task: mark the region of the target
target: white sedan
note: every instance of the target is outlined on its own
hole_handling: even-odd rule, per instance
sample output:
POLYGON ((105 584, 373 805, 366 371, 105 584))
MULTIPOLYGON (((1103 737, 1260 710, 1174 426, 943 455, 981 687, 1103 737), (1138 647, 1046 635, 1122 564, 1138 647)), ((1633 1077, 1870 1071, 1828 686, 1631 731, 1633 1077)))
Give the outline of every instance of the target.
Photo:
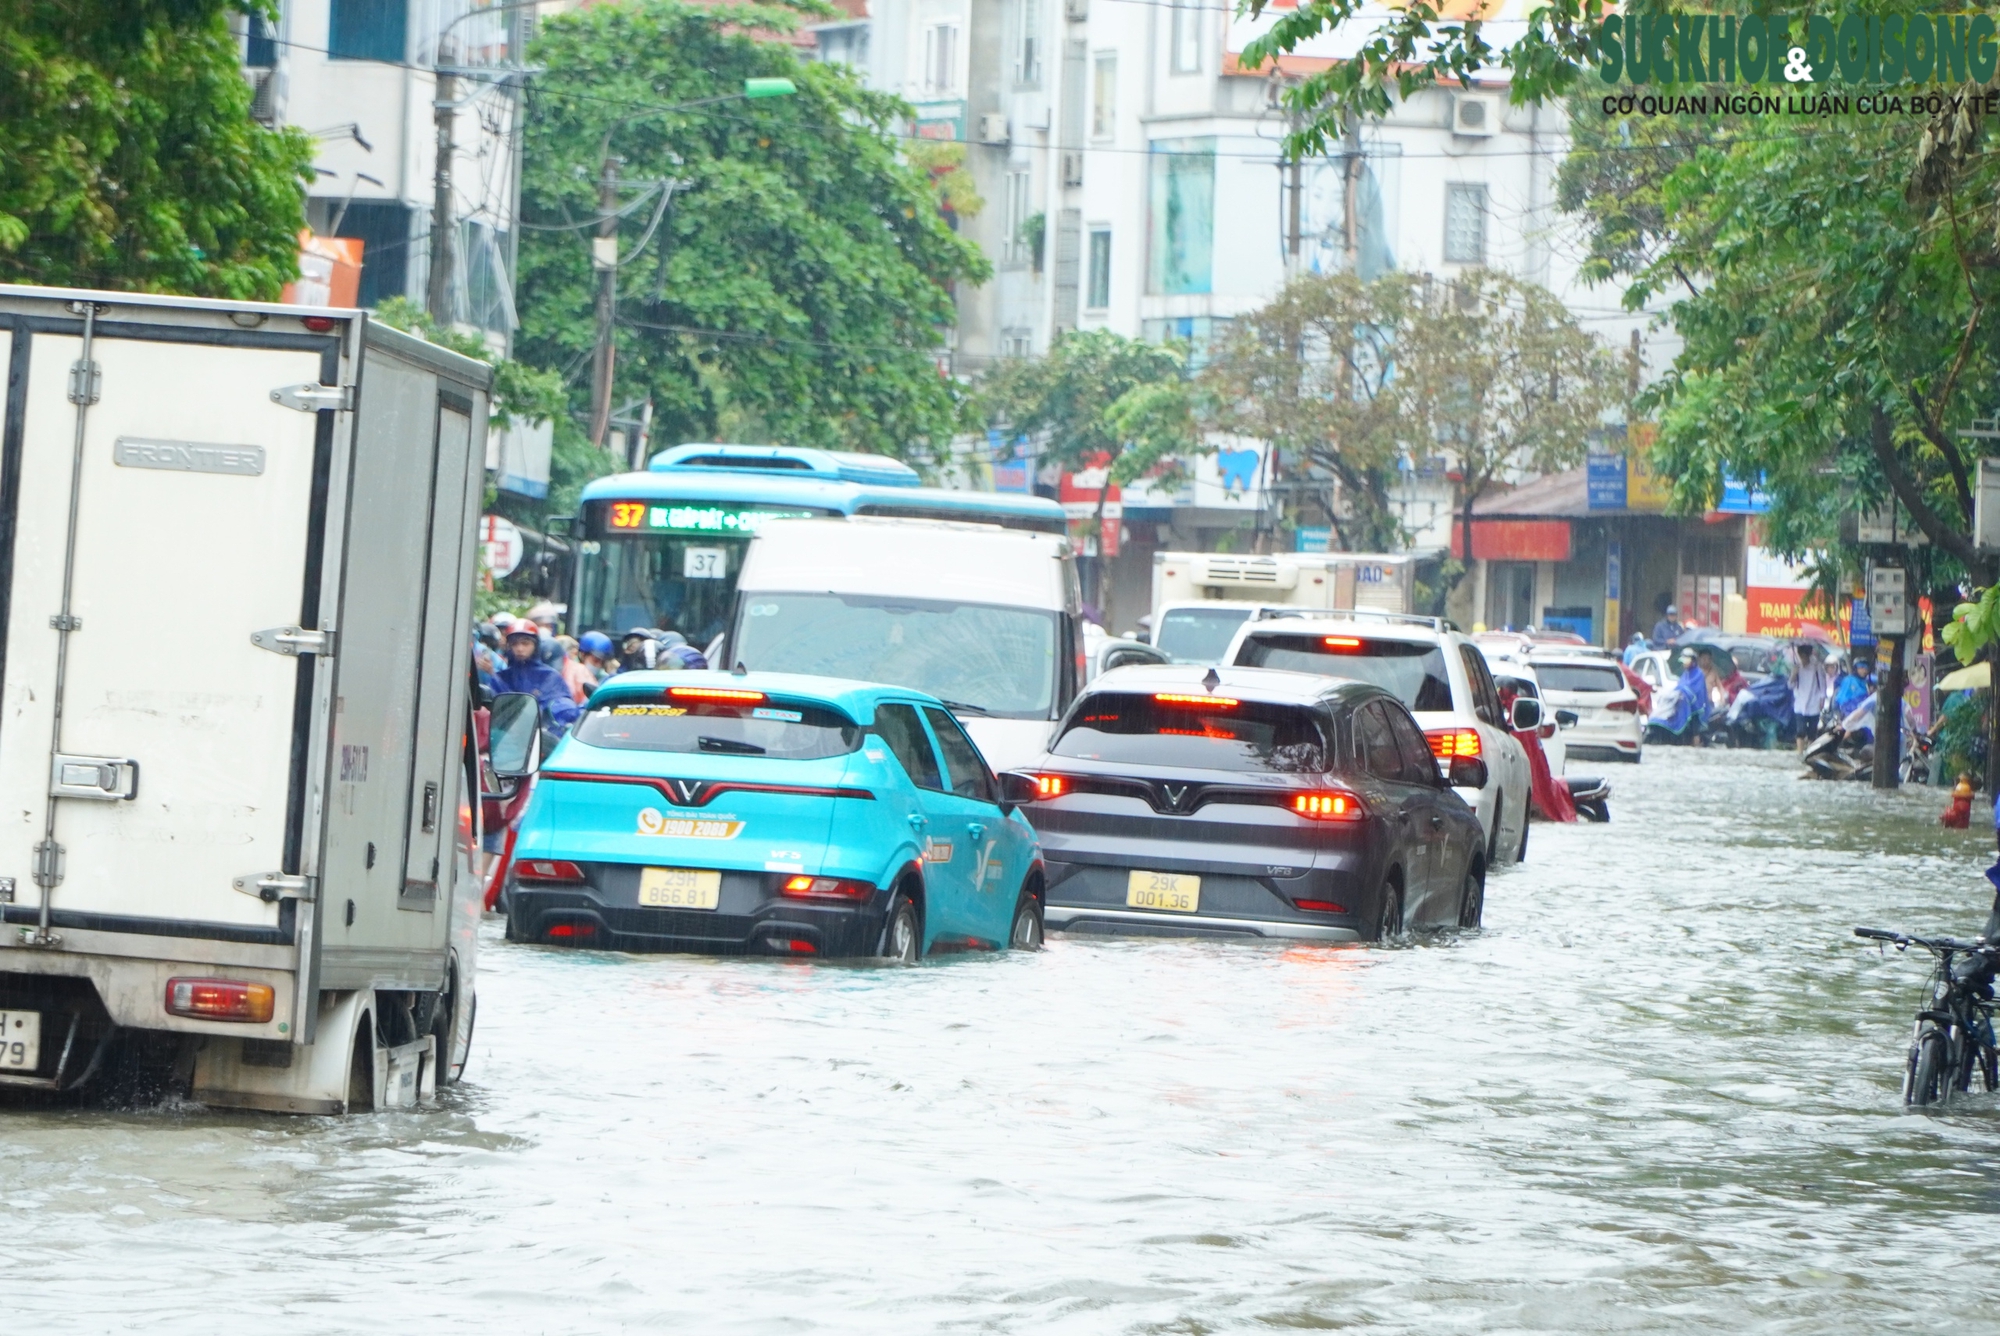
POLYGON ((1529 658, 1548 708, 1574 711, 1578 722, 1565 731, 1569 749, 1602 753, 1636 764, 1641 758, 1645 721, 1639 710, 1638 697, 1616 662, 1596 655, 1542 651, 1529 658))

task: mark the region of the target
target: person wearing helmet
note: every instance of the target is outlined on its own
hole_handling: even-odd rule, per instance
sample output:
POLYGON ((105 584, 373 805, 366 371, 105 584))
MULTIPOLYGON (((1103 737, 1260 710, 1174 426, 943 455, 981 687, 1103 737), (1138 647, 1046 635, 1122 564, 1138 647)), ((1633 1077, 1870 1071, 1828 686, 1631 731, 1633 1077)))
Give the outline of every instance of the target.
POLYGON ((709 666, 705 656, 690 645, 682 635, 672 631, 656 632, 655 667, 666 670, 705 670, 709 666))
POLYGON ((507 662, 495 678, 502 691, 526 693, 535 696, 557 728, 566 729, 580 716, 581 709, 563 675, 539 659, 541 633, 534 623, 522 619, 507 627, 505 646, 507 662))
POLYGON ((640 671, 654 669, 659 645, 652 628, 636 627, 627 631, 620 641, 618 660, 619 671, 640 671))
POLYGON ((591 672, 594 684, 600 684, 610 675, 616 671, 616 647, 607 635, 599 631, 587 631, 579 639, 577 645, 577 658, 591 672))

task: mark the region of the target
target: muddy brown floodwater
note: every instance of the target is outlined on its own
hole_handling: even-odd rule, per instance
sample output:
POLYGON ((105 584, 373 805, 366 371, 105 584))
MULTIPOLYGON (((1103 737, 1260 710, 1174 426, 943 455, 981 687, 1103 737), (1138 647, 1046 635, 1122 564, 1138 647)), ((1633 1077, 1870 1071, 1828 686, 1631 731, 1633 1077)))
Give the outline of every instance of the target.
POLYGON ((1528 863, 1493 878, 1484 931, 1398 949, 1057 938, 1043 954, 956 959, 909 969, 593 954, 484 941, 478 1031, 467 1082, 429 1111, 338 1120, 214 1114, 189 1105, 133 1113, 0 1111, 0 1327, 13 1332, 419 1331, 544 1332, 1196 1332, 1359 1327, 1378 1332, 1874 1332, 2000 1325, 2000 1106, 1983 1099, 1939 1117, 1899 1109, 1899 1069, 1924 965, 1856 943, 1854 923, 1972 934, 1985 917, 1991 835, 1938 829, 1944 794, 1796 782, 1789 756, 1658 751, 1640 767, 1614 766, 1613 824, 1534 828, 1528 863))

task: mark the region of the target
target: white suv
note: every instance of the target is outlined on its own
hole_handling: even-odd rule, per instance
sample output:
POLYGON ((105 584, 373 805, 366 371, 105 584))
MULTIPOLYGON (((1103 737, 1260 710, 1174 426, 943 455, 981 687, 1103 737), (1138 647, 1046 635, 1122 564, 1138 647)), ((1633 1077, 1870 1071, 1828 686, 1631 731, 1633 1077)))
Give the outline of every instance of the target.
POLYGON ((1424 730, 1436 757, 1478 756, 1488 768, 1488 783, 1481 789, 1455 790, 1474 809, 1487 838, 1489 866, 1520 859, 1526 850, 1531 774, 1525 751, 1508 727, 1539 727, 1542 702, 1525 698, 1516 701, 1512 720, 1504 713, 1491 672, 1478 646, 1441 619, 1366 611, 1296 614, 1285 610, 1247 621, 1231 642, 1224 664, 1294 670, 1374 683, 1399 696, 1424 730))

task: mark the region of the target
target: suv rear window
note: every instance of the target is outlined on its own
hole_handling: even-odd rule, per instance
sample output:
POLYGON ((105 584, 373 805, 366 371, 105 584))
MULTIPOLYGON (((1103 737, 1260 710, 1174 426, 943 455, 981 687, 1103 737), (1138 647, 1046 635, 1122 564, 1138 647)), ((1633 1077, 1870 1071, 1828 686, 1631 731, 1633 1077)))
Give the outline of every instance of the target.
POLYGON ((860 745, 863 730, 839 713, 822 705, 772 700, 758 702, 677 700, 664 694, 654 699, 623 697, 589 710, 575 728, 577 741, 596 747, 657 752, 760 756, 776 759, 819 759, 854 752, 860 745))
POLYGON ((1220 663, 1237 631, 1248 617, 1250 610, 1243 608, 1201 608, 1184 607, 1167 610, 1153 633, 1153 643, 1175 663, 1220 663))
POLYGON ((1187 701, 1161 701, 1155 694, 1103 693, 1085 697, 1073 710, 1068 725, 1050 748, 1055 755, 1113 762, 1245 772, 1317 773, 1327 770, 1328 744, 1317 712, 1301 706, 1235 700, 1225 696, 1187 701))
POLYGON ((1454 709, 1444 653, 1434 644, 1346 635, 1252 635, 1240 646, 1237 665, 1299 671, 1373 683, 1396 695, 1412 712, 1447 711, 1454 709))
POLYGON ((1624 677, 1617 667, 1606 665, 1532 663, 1534 670, 1545 689, 1558 691, 1610 693, 1622 691, 1627 687, 1624 677))

